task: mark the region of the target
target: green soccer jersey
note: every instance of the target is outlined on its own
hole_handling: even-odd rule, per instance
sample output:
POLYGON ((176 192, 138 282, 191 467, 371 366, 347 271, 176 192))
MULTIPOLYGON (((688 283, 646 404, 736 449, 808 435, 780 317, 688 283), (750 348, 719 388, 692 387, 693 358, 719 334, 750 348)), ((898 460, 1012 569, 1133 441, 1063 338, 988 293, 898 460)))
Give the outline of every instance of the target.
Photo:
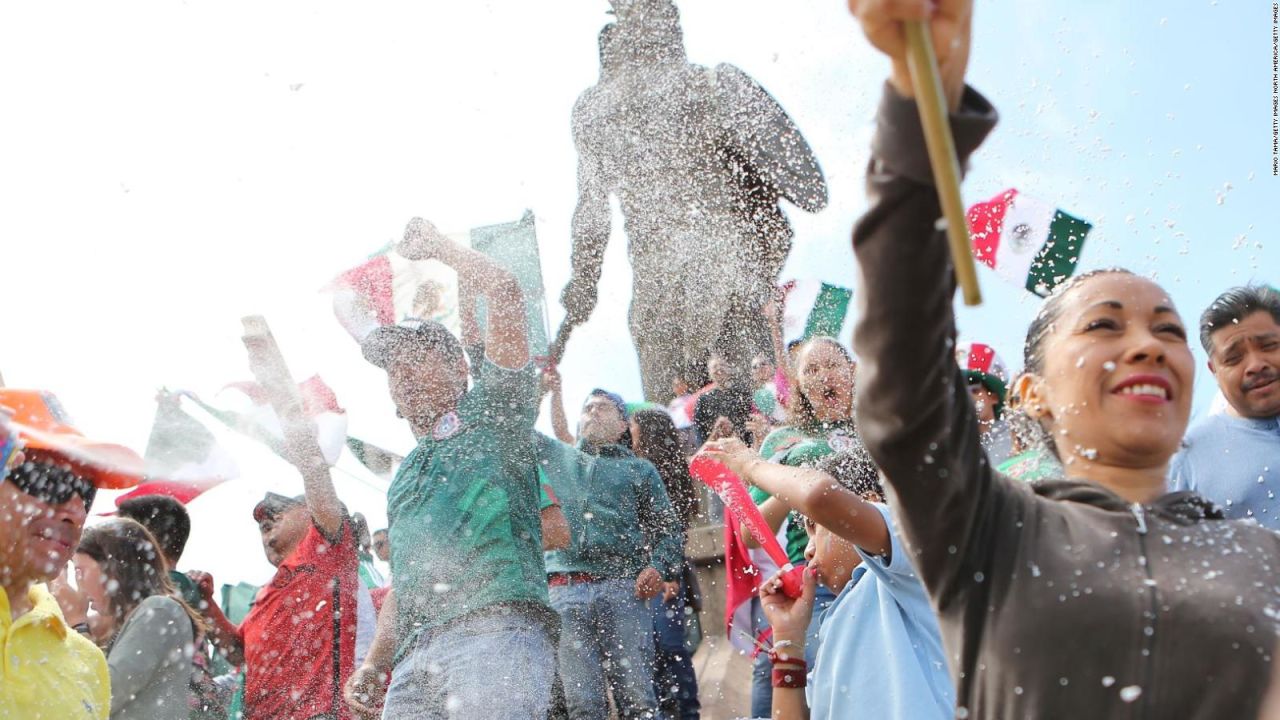
POLYGON ((538 404, 536 371, 531 364, 520 370, 507 370, 486 361, 473 387, 464 395, 456 411, 443 417, 407 456, 388 490, 388 513, 392 576, 399 610, 398 627, 401 654, 420 633, 482 609, 503 603, 525 603, 549 606, 541 543, 540 496, 531 440, 538 404))

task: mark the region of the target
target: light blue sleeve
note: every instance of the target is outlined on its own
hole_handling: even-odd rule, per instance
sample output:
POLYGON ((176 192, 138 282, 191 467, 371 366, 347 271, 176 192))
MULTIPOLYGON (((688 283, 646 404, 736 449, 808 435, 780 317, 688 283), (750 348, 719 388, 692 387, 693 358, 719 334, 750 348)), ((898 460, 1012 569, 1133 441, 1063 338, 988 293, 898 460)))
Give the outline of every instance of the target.
POLYGON ((870 503, 881 514, 886 524, 890 540, 890 551, 888 557, 868 553, 860 548, 856 548, 870 572, 874 573, 882 579, 888 581, 908 580, 914 583, 921 583, 907 555, 888 506, 880 503, 870 503))
POLYGON ((1171 463, 1168 482, 1170 492, 1179 491, 1197 491, 1197 485, 1189 452, 1190 448, 1184 445, 1175 455, 1171 463))

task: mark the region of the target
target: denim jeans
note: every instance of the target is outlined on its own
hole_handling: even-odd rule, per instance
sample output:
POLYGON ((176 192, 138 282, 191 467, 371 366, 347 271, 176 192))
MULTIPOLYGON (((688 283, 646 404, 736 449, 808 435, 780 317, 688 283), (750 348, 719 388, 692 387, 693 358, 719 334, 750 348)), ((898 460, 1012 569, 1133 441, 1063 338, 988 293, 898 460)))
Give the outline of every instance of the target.
MULTIPOLYGON (((766 652, 762 651, 753 659, 752 670, 751 701, 751 718, 772 718, 772 690, 771 675, 772 667, 766 652)), ((764 615, 761 602, 758 597, 752 597, 751 602, 751 630, 753 639, 758 637, 770 626, 764 615)))
POLYGON ((655 659, 654 686, 662 718, 666 720, 695 720, 699 718, 700 708, 697 682, 691 656, 686 647, 686 628, 691 615, 686 613, 685 589, 682 584, 675 597, 665 603, 658 599, 652 600, 655 646, 655 659))
POLYGON ((551 605, 559 613, 562 625, 559 652, 560 673, 570 718, 574 720, 602 720, 609 715, 605 689, 611 692, 620 717, 625 720, 656 717, 656 701, 653 685, 654 658, 653 621, 647 602, 636 597, 634 579, 625 578, 549 587, 551 605))
POLYGON ((544 620, 521 608, 511 608, 470 618, 465 617, 446 626, 422 632, 412 647, 395 666, 384 704, 383 720, 415 720, 420 718, 458 720, 544 720, 547 714, 554 667, 554 648, 544 620))

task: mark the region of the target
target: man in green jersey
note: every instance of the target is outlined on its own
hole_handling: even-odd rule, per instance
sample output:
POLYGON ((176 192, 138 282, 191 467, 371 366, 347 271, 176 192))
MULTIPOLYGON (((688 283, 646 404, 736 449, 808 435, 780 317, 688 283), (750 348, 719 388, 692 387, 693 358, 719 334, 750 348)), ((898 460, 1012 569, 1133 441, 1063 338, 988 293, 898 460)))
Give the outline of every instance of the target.
POLYGON ((358 713, 373 715, 389 670, 390 686, 386 688, 384 718, 528 718, 546 715, 554 665, 555 613, 549 609, 539 516, 539 490, 531 438, 539 400, 537 374, 530 362, 523 295, 515 277, 483 254, 451 242, 430 224, 415 217, 396 251, 412 261, 434 258, 458 272, 459 285, 487 298, 487 335, 473 386, 468 388, 469 367, 461 342, 439 323, 412 320, 373 331, 361 345, 365 358, 386 371, 391 397, 418 439, 387 491, 392 589, 385 602, 370 655, 347 684, 347 700, 358 713))

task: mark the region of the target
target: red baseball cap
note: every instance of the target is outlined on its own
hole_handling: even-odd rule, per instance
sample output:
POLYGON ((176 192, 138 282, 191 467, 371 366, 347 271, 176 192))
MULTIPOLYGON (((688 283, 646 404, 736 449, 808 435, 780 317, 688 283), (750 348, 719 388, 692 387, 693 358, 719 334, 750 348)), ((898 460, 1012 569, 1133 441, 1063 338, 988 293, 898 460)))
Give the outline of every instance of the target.
POLYGON ((143 459, 134 451, 121 445, 90 440, 72 426, 67 415, 54 394, 45 391, 0 388, 0 406, 13 413, 7 425, 21 438, 24 451, 29 455, 49 455, 67 463, 77 472, 94 483, 97 488, 114 489, 133 487, 141 481, 144 475, 143 459))

